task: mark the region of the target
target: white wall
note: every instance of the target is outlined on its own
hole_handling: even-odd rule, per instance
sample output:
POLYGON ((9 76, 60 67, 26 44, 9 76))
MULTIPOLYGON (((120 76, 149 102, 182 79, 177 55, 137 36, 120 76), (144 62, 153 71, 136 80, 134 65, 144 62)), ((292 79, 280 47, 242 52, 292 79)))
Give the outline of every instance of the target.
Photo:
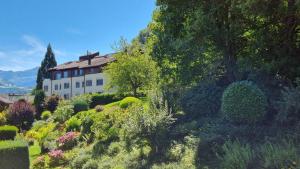
POLYGON ((69 97, 71 97, 82 94, 87 93, 91 93, 104 92, 104 86, 107 82, 107 78, 105 77, 103 73, 99 73, 95 74, 89 74, 84 76, 68 78, 64 78, 57 80, 52 80, 52 84, 50 79, 45 79, 43 82, 43 89, 47 84, 48 88, 48 91, 44 91, 47 96, 51 96, 53 94, 60 95, 58 96, 64 97, 64 95, 69 95, 69 97), (97 79, 103 79, 103 85, 97 86, 97 79), (88 80, 92 80, 92 86, 86 86, 86 81, 88 80), (68 89, 64 89, 64 83, 69 83, 70 87, 68 89), (80 82, 80 87, 76 89, 76 82, 80 82), (82 85, 82 81, 83 83, 85 78, 85 89, 82 85), (55 90, 55 85, 58 85, 58 90, 55 90), (52 86, 52 94, 51 91, 51 84, 52 86), (61 90, 60 87, 59 87, 61 84, 61 90))

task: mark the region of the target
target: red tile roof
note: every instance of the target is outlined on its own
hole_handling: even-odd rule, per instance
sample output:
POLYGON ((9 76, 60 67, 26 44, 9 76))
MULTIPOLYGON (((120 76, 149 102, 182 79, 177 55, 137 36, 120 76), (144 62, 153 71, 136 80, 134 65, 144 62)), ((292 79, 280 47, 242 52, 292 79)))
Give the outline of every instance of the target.
MULTIPOLYGON (((73 69, 78 68, 83 68, 94 67, 103 66, 115 60, 116 59, 112 57, 112 54, 106 54, 108 55, 100 56, 93 56, 93 58, 91 60, 91 64, 88 64, 88 60, 76 61, 69 62, 59 65, 56 66, 56 67, 49 69, 50 71, 57 70, 73 69)), ((90 54, 93 55, 95 54, 90 54)))

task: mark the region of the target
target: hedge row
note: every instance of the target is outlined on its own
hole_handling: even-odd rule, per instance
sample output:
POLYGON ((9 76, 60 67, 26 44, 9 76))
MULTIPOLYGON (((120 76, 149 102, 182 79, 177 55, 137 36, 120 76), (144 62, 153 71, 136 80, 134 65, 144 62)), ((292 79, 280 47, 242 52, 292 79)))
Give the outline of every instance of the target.
POLYGON ((124 97, 125 96, 121 96, 113 94, 93 94, 91 100, 90 108, 93 108, 98 105, 103 105, 118 101, 123 99, 124 97))
POLYGON ((29 157, 29 152, 27 143, 20 141, 0 141, 0 168, 7 169, 29 169, 30 164, 29 157))
POLYGON ((0 126, 0 140, 14 140, 15 137, 18 131, 18 128, 14 126, 0 126))

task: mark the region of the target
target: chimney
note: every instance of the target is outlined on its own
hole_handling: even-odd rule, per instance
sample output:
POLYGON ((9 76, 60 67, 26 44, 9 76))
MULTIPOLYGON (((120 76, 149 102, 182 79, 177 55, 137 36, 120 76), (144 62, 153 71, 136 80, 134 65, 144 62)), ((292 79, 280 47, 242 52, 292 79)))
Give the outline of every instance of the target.
POLYGON ((88 65, 91 65, 91 56, 89 52, 87 50, 88 63, 88 65))

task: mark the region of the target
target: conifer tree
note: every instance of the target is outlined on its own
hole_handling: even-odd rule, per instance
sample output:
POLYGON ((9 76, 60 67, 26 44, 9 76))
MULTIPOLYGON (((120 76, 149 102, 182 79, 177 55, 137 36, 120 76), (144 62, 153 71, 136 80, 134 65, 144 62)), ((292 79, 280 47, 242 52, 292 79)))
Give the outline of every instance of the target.
POLYGON ((53 52, 50 43, 47 48, 47 52, 46 52, 44 60, 41 63, 41 67, 39 68, 36 83, 37 81, 36 89, 38 90, 42 89, 43 79, 48 78, 50 78, 50 72, 49 74, 48 69, 55 67, 57 64, 56 59, 55 61, 55 56, 53 52))

